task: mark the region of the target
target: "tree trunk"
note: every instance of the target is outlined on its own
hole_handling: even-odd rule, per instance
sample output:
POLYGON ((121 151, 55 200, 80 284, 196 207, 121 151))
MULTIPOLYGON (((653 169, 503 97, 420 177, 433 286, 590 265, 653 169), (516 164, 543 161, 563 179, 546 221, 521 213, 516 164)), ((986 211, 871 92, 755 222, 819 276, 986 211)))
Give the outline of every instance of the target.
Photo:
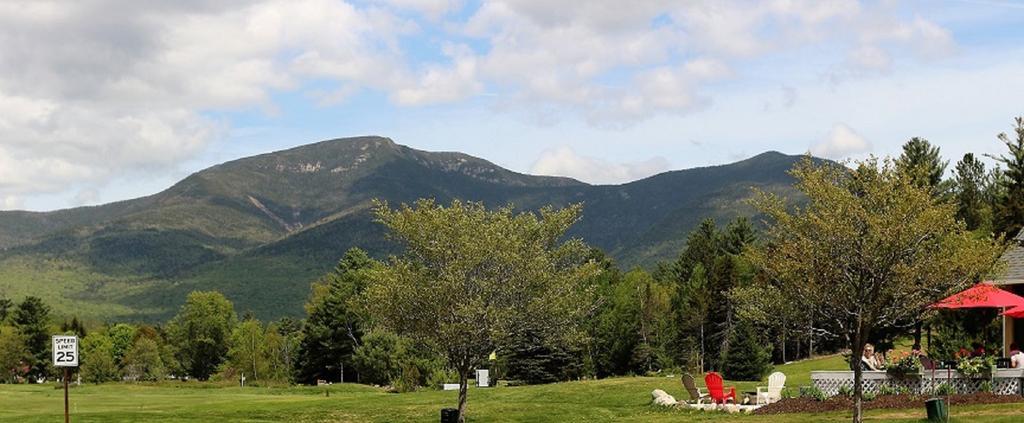
POLYGON ((914 336, 914 348, 920 351, 922 347, 921 348, 922 330, 922 321, 918 320, 915 325, 914 336))
POLYGON ((465 423, 465 413, 468 390, 468 376, 470 369, 466 368, 467 369, 459 369, 459 382, 460 386, 459 390, 458 407, 458 413, 459 411, 458 419, 459 423, 465 423))
POLYGON ((786 357, 786 331, 784 328, 782 331, 782 337, 781 341, 782 349, 781 347, 782 357, 782 364, 784 364, 787 362, 786 357))
POLYGON ((864 345, 866 341, 864 336, 862 336, 860 322, 858 321, 856 332, 853 339, 852 353, 851 360, 854 374, 853 391, 854 396, 853 423, 863 423, 862 406, 862 399, 863 395, 862 382, 862 368, 860 362, 863 356, 864 345))

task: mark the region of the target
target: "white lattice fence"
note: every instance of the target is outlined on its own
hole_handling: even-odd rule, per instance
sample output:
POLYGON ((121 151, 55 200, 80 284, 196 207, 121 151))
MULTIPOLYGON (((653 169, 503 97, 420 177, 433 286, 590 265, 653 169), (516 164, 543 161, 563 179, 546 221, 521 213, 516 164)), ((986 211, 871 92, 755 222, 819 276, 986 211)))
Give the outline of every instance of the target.
MULTIPOLYGON (((916 393, 929 393, 939 385, 947 383, 956 389, 957 393, 973 393, 983 391, 986 384, 993 393, 1001 395, 1021 395, 1024 370, 1010 369, 999 369, 990 378, 972 378, 964 377, 956 372, 937 371, 934 376, 930 374, 900 378, 891 377, 886 372, 863 372, 862 386, 865 393, 878 393, 883 386, 887 386, 916 393)), ((837 395, 842 387, 853 388, 853 371, 819 371, 812 373, 811 377, 813 385, 829 396, 837 395)))

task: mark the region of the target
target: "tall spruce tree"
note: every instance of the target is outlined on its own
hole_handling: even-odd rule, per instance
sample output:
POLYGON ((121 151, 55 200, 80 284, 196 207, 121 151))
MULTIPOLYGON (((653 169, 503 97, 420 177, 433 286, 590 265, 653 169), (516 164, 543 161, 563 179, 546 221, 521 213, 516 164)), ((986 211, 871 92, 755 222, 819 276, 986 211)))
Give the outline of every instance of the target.
POLYGON ((770 344, 763 334, 757 332, 751 322, 740 318, 735 331, 730 335, 731 339, 728 349, 724 353, 723 373, 728 380, 746 381, 760 381, 772 369, 770 344))
POLYGON ((29 296, 22 301, 13 312, 13 322, 15 327, 24 339, 26 346, 32 357, 29 363, 30 369, 30 376, 37 377, 46 376, 50 357, 50 307, 43 302, 39 297, 29 296))
POLYGON ((989 205, 985 198, 987 183, 987 177, 984 164, 971 153, 966 153, 956 166, 955 190, 957 199, 957 218, 965 223, 968 230, 975 230, 987 224, 990 217, 989 205))
POLYGON ((995 232, 1010 238, 1015 237, 1024 225, 1024 116, 1015 118, 1014 136, 1009 136, 1004 133, 998 135, 999 140, 1003 142, 1009 150, 1007 155, 993 156, 993 158, 1005 165, 1006 169, 999 180, 1002 190, 1002 194, 996 204, 995 215, 995 232))
POLYGON ((896 161, 897 170, 908 175, 918 186, 929 188, 936 197, 947 191, 942 182, 942 178, 949 161, 942 161, 939 147, 932 145, 928 140, 918 137, 914 137, 903 145, 902 155, 896 161))
POLYGON ((752 278, 753 274, 750 266, 740 254, 757 237, 748 220, 740 218, 727 225, 724 231, 719 231, 713 219, 704 220, 688 237, 686 246, 669 271, 663 273, 675 281, 675 294, 672 302, 676 317, 676 331, 673 344, 677 362, 690 366, 721 370, 722 353, 728 346, 734 323, 734 312, 729 292, 752 278), (695 357, 699 362, 693 363, 695 357))
POLYGON ((357 376, 352 356, 361 339, 364 330, 365 320, 352 300, 364 291, 369 282, 370 271, 379 264, 361 249, 353 248, 347 251, 334 270, 313 284, 313 293, 306 307, 308 315, 302 340, 299 347, 297 363, 297 380, 303 383, 314 383, 318 380, 341 381, 343 376, 347 381, 357 381, 357 376))

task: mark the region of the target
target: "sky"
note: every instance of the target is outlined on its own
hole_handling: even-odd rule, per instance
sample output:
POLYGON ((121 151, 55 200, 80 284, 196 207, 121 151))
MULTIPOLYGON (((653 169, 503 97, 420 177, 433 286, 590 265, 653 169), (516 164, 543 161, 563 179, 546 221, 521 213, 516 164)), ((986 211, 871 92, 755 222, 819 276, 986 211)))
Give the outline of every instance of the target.
POLYGON ((953 165, 964 153, 1001 154, 1006 148, 996 139, 1024 109, 1024 1, 998 0, 942 1, 766 0, 661 1, 433 0, 270 0, 26 1, 0 1, 0 209, 49 210, 111 202, 157 193, 193 172, 229 160, 338 137, 381 135, 420 150, 466 152, 519 172, 573 177, 590 183, 619 184, 669 170, 734 162, 769 150, 842 159, 898 155, 902 144, 914 135, 930 140, 953 165))

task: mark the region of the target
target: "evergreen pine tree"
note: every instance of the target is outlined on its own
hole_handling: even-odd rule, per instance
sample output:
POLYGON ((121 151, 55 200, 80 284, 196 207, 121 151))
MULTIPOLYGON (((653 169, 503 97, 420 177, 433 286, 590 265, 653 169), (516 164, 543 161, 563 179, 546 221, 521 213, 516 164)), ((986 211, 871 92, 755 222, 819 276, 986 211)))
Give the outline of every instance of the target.
POLYGON ((956 173, 955 186, 957 201, 957 218, 965 223, 969 230, 974 230, 987 224, 986 220, 989 216, 988 204, 985 200, 985 191, 987 183, 984 164, 971 153, 967 153, 956 166, 956 173))
POLYGON ((896 161, 897 169, 901 172, 910 175, 918 186, 930 188, 936 197, 947 191, 942 182, 942 177, 948 164, 946 161, 942 161, 939 148, 923 138, 915 137, 903 145, 903 153, 896 161))
POLYGON ((51 335, 49 326, 50 314, 50 308, 39 297, 29 296, 22 301, 13 312, 13 322, 18 331, 24 338, 25 344, 32 356, 30 363, 30 376, 37 377, 46 375, 50 359, 50 339, 51 335))
POLYGON ((304 331, 304 336, 299 347, 297 365, 297 380, 302 383, 314 383, 319 379, 334 381, 340 381, 343 371, 345 380, 357 381, 352 355, 359 345, 363 332, 364 319, 357 312, 352 302, 353 298, 363 291, 368 282, 368 273, 377 263, 361 249, 353 248, 346 252, 334 271, 314 284, 312 297, 307 306, 308 316, 304 331))
POLYGON ((770 344, 760 339, 752 324, 744 320, 740 320, 730 339, 729 346, 724 355, 723 372, 726 379, 739 381, 759 381, 772 370, 770 344))
POLYGON ((564 381, 579 375, 582 369, 582 362, 579 358, 581 352, 566 346, 552 346, 533 331, 522 331, 515 336, 510 346, 501 351, 504 357, 506 378, 529 384, 540 384, 564 381))
POLYGON ((1006 145, 1010 155, 996 156, 992 157, 1005 165, 1006 169, 999 180, 1003 190, 996 205, 995 216, 995 232, 1011 238, 1017 235, 1024 226, 1024 117, 1016 117, 1015 122, 1015 139, 1003 133, 999 134, 998 138, 1006 145))

